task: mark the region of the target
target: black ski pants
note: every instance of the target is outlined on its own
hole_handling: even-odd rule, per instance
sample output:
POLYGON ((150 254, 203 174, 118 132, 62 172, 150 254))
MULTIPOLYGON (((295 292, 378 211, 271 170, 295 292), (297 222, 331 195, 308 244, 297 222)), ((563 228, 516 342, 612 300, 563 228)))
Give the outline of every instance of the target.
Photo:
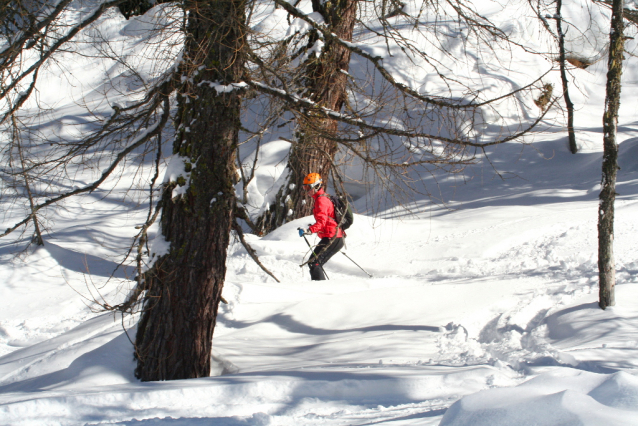
POLYGON ((318 245, 314 248, 314 252, 311 257, 308 263, 310 270, 311 280, 326 280, 326 277, 322 268, 325 263, 333 256, 343 248, 344 244, 343 238, 322 238, 318 245))

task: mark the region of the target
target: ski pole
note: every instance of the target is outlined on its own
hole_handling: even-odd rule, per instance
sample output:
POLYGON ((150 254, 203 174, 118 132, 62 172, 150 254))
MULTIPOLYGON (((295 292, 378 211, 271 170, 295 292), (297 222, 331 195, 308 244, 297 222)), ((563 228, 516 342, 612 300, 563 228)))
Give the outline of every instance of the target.
MULTIPOLYGON (((317 261, 317 263, 321 269, 324 274, 325 278, 329 280, 329 278, 322 266, 319 262, 318 259, 318 257, 314 251, 314 250, 311 245, 307 239, 305 235, 303 235, 303 237, 310 249, 314 256, 317 261)), ((302 228, 298 228, 298 230, 303 230, 302 228)))
POLYGON ((371 275, 366 271, 359 265, 353 260, 344 252, 341 253, 345 256, 360 269, 365 273, 371 278, 373 278, 373 276, 371 275))

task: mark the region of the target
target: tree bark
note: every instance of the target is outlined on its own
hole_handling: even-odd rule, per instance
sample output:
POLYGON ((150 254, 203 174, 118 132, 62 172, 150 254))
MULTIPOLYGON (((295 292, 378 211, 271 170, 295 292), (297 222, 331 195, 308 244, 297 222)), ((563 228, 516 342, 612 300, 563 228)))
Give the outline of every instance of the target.
POLYGON ((576 142, 574 127, 574 106, 569 95, 567 74, 566 69, 566 58, 564 42, 564 35, 562 27, 562 16, 561 12, 562 8, 562 0, 557 0, 557 17, 556 21, 559 45, 559 55, 560 71, 563 90, 563 96, 566 105, 568 117, 568 121, 567 125, 568 131, 569 148, 572 154, 576 154, 578 150, 576 142))
MULTIPOLYGON (((258 223, 264 233, 270 232, 288 221, 307 216, 312 213, 312 204, 300 185, 308 173, 320 173, 326 186, 338 147, 337 143, 329 137, 336 136, 339 122, 320 116, 315 117, 299 117, 296 140, 291 149, 287 165, 289 174, 287 182, 278 193, 274 204, 258 223)), ((326 41, 322 54, 318 57, 309 58, 305 65, 305 76, 303 96, 312 100, 317 104, 333 111, 340 112, 347 98, 346 90, 350 57, 350 50, 333 42, 326 41)), ((333 33, 343 40, 351 42, 356 19, 357 0, 340 0, 328 2, 313 0, 313 11, 321 14, 333 33)), ((319 35, 314 32, 310 35, 309 46, 314 45, 319 39, 319 35)))
POLYGON ((240 81, 244 72, 245 16, 245 2, 241 0, 205 0, 186 3, 188 14, 186 43, 182 65, 184 82, 178 94, 177 132, 173 151, 185 163, 183 176, 165 187, 162 198, 161 233, 171 245, 169 253, 160 257, 141 283, 146 290, 143 313, 139 323, 136 337, 137 377, 144 381, 184 379, 209 376, 213 334, 226 271, 226 257, 235 204, 234 185, 236 177, 235 155, 240 125, 241 90, 231 84, 240 81), (183 195, 174 196, 174 189, 180 189, 183 195))
POLYGON ((616 140, 618 115, 620 103, 622 67, 624 46, 623 0, 618 0, 613 1, 606 91, 605 110, 603 117, 604 147, 602 170, 602 175, 598 222, 598 233, 599 245, 598 256, 599 278, 599 306, 603 309, 615 305, 615 263, 613 250, 614 230, 614 203, 616 194, 615 189, 618 167, 617 163, 618 153, 618 145, 616 140))

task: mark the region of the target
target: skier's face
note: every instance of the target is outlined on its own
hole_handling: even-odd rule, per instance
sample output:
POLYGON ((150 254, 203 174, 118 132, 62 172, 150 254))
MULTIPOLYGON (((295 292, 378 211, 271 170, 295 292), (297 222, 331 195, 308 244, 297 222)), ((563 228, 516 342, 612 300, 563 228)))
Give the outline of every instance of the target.
POLYGON ((305 190, 308 195, 315 195, 313 194, 317 191, 310 185, 304 184, 303 186, 305 190))

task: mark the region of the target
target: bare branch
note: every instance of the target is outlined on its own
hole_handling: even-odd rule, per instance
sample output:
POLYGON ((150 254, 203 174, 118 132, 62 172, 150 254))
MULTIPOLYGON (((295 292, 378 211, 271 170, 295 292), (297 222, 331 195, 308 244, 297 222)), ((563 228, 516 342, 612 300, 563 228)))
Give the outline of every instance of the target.
MULTIPOLYGON (((170 102, 168 96, 162 94, 163 106, 163 112, 159 121, 151 128, 144 131, 142 135, 137 137, 134 141, 123 150, 117 154, 114 160, 102 173, 101 177, 90 184, 72 191, 64 193, 49 199, 32 207, 32 213, 11 227, 6 229, 0 236, 1 238, 9 234, 32 220, 36 213, 41 209, 57 203, 65 199, 79 194, 92 192, 100 186, 111 174, 115 169, 131 152, 151 139, 159 135, 167 122, 170 115, 170 102)), ((149 113, 153 113, 154 107, 149 113)))

